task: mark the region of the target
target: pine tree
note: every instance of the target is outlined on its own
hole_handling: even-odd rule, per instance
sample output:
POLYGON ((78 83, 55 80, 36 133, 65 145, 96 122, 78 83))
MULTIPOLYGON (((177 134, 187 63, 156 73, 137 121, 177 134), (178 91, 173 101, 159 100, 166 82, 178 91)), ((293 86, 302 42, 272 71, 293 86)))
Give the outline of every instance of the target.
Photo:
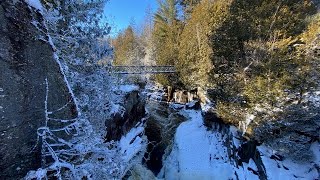
POLYGON ((223 12, 227 12, 228 6, 228 2, 216 1, 214 4, 209 1, 202 1, 199 5, 195 7, 193 12, 192 12, 190 20, 188 20, 184 29, 181 36, 179 50, 179 60, 177 64, 177 68, 179 72, 184 83, 189 86, 200 86, 205 87, 209 84, 210 75, 214 67, 213 58, 215 49, 213 49, 210 37, 210 35, 221 25, 223 18, 227 15, 223 12))
MULTIPOLYGON (((178 21, 177 15, 176 0, 164 0, 159 2, 159 7, 154 17, 153 43, 155 50, 155 58, 157 65, 174 65, 178 58, 177 53, 178 55, 178 38, 181 30, 181 22, 178 21)), ((178 82, 178 77, 175 75, 158 75, 156 78, 158 82, 164 85, 173 85, 178 82)))
POLYGON ((153 17, 152 10, 150 6, 148 6, 145 13, 144 21, 142 27, 143 27, 142 32, 140 36, 140 40, 142 45, 144 49, 145 55, 143 64, 146 65, 155 65, 154 54, 155 54, 154 49, 154 44, 152 40, 152 35, 154 28, 153 17))
POLYGON ((201 2, 201 0, 178 0, 179 3, 182 7, 184 15, 184 19, 189 19, 191 14, 192 13, 195 6, 201 2))
POLYGON ((108 44, 103 39, 110 31, 110 27, 103 20, 103 12, 104 6, 107 0, 94 0, 90 1, 82 0, 75 1, 71 0, 41 0, 47 10, 45 13, 45 19, 48 25, 49 31, 54 43, 57 47, 59 57, 68 63, 76 64, 95 63, 109 53, 108 44))
POLYGON ((138 41, 139 41, 138 37, 134 31, 133 27, 130 25, 123 31, 125 32, 120 32, 114 41, 114 56, 115 54, 114 60, 114 64, 117 65, 140 65, 144 56, 144 52, 143 48, 138 41))
POLYGON ((270 40, 273 38, 287 38, 301 33, 305 29, 306 25, 305 18, 310 15, 314 14, 316 12, 316 8, 314 4, 311 0, 259 0, 255 1, 247 0, 234 0, 231 10, 237 20, 238 21, 242 22, 249 27, 249 31, 251 34, 251 38, 259 38, 265 40, 270 40))

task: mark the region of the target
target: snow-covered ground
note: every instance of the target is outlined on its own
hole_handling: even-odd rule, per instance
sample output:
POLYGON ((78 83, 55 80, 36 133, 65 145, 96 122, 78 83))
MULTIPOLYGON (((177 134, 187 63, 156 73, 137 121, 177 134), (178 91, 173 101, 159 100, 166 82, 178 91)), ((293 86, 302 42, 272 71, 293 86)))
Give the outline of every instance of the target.
POLYGON ((144 131, 144 127, 140 126, 141 127, 132 128, 126 135, 122 137, 119 144, 120 144, 121 154, 122 154, 122 158, 125 162, 129 162, 136 154, 146 149, 146 143, 143 142, 146 140, 140 137, 141 135, 144 131))
MULTIPOLYGON (((215 131, 208 131, 203 124, 203 119, 200 111, 190 110, 183 110, 183 113, 190 118, 190 120, 181 124, 177 129, 172 150, 169 156, 164 161, 164 165, 157 178, 163 178, 169 180, 181 179, 185 180, 198 179, 206 180, 215 179, 260 179, 254 172, 259 172, 255 163, 251 158, 248 164, 243 163, 243 166, 236 166, 235 162, 228 155, 227 149, 225 142, 228 135, 215 131)), ((274 151, 264 146, 260 146, 258 149, 260 152, 262 157, 262 161, 265 166, 268 179, 317 179, 319 175, 312 163, 308 164, 298 164, 289 160, 279 161, 270 158, 274 151)), ((319 143, 313 146, 314 152, 319 154, 319 143)), ((233 144, 238 147, 239 143, 235 138, 233 144)), ((231 127, 230 130, 232 132, 236 131, 236 127, 231 127)))
POLYGON ((148 83, 145 88, 147 90, 144 92, 142 92, 146 95, 147 99, 147 100, 156 101, 162 101, 163 97, 164 97, 165 93, 162 86, 153 84, 152 83, 148 83))
MULTIPOLYGON (((319 174, 316 169, 314 165, 318 164, 319 167, 319 159, 312 163, 298 164, 289 159, 285 159, 281 161, 274 159, 269 158, 274 154, 273 150, 264 146, 259 146, 258 148, 261 154, 261 157, 263 162, 266 169, 266 172, 268 179, 273 180, 282 180, 303 179, 310 180, 319 178, 319 174)), ((320 150, 319 143, 314 143, 312 147, 312 149, 315 155, 315 159, 317 159, 317 155, 319 158, 320 150)))
MULTIPOLYGON (((190 117, 190 121, 184 122, 178 127, 175 138, 175 143, 171 153, 164 162, 165 165, 160 173, 159 178, 172 179, 201 179, 205 180, 216 179, 236 179, 236 175, 235 172, 237 172, 239 179, 258 179, 258 176, 246 170, 243 170, 241 166, 238 170, 233 164, 235 164, 228 157, 227 149, 224 144, 225 140, 227 137, 218 132, 207 131, 206 127, 203 124, 203 119, 200 111, 190 110, 185 110, 184 113, 190 117)), ((249 168, 256 169, 254 162, 250 161, 244 169, 249 168)))

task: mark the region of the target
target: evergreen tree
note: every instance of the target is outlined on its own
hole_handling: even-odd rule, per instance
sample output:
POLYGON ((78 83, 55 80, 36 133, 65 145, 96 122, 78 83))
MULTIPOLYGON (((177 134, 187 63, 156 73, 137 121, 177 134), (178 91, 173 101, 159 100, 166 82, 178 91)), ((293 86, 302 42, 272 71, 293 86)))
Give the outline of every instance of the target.
POLYGON ((152 35, 154 28, 153 17, 152 10, 150 6, 148 6, 146 10, 145 15, 144 21, 142 27, 143 27, 142 32, 142 33, 140 36, 140 40, 142 45, 144 49, 145 55, 143 64, 148 65, 156 65, 154 58, 154 53, 155 55, 154 49, 154 45, 152 39, 152 35))
MULTIPOLYGON (((176 0, 163 0, 159 2, 159 7, 154 17, 153 43, 155 50, 155 58, 157 65, 174 65, 178 58, 178 38, 181 30, 181 22, 177 19, 177 15, 176 0)), ((156 78, 158 82, 164 85, 172 85, 179 82, 177 82, 179 78, 175 75, 158 75, 156 78)))
POLYGON ((71 0, 41 0, 47 10, 45 13, 45 19, 48 25, 49 31, 54 43, 57 47, 59 57, 63 59, 65 62, 78 64, 89 63, 95 63, 109 53, 108 45, 103 40, 106 35, 110 33, 110 27, 103 20, 103 12, 104 6, 107 0, 91 0, 93 1, 79 0, 75 1, 71 0))
POLYGON ((215 32, 216 29, 221 26, 226 16, 226 13, 230 3, 221 1, 216 1, 214 4, 209 1, 202 1, 199 5, 195 7, 193 12, 192 12, 190 20, 188 20, 184 29, 181 36, 179 50, 179 60, 177 64, 177 68, 180 73, 182 79, 184 83, 190 86, 199 86, 206 87, 210 80, 210 75, 215 67, 214 66, 213 57, 214 59, 214 52, 218 49, 214 49, 212 45, 212 41, 210 35, 215 32))
POLYGON ((143 62, 140 61, 144 58, 144 53, 143 49, 138 41, 138 38, 131 25, 124 30, 124 32, 120 32, 119 34, 114 41, 114 56, 115 54, 114 60, 114 64, 117 65, 139 65, 143 62))
MULTIPOLYGON (((218 109, 245 109, 261 104, 280 107, 288 96, 288 92, 302 94, 310 90, 310 87, 316 87, 311 83, 314 76, 315 71, 310 71, 311 67, 305 54, 299 58, 296 57, 296 43, 299 48, 299 36, 305 30, 308 23, 305 19, 314 14, 316 9, 312 1, 308 0, 279 1, 275 0, 260 0, 256 1, 244 0, 216 1, 204 0, 192 7, 190 15, 185 21, 185 26, 179 40, 179 60, 176 66, 183 82, 190 87, 205 87, 205 89, 214 89, 212 96, 218 103, 218 109)), ((239 117, 240 111, 235 119, 239 117)), ((183 1, 187 4, 190 1, 183 1)))
POLYGON ((201 0, 178 0, 179 3, 182 7, 185 19, 189 19, 192 12, 195 6, 201 2, 201 0))
POLYGON ((234 16, 238 21, 243 23, 242 26, 244 25, 248 26, 251 38, 259 38, 264 40, 268 40, 285 38, 299 34, 305 29, 306 25, 305 18, 310 15, 314 14, 316 12, 316 8, 314 4, 311 0, 259 0, 255 1, 247 0, 234 0, 232 5, 231 12, 236 16, 234 16))

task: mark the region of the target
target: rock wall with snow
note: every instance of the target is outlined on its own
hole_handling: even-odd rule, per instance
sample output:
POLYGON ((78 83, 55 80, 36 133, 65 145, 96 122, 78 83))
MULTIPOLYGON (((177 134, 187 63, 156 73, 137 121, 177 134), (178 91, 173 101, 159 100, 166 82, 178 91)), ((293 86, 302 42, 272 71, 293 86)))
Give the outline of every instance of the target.
POLYGON ((171 180, 180 179, 243 179, 251 180, 254 179, 289 179, 317 179, 319 176, 319 142, 313 143, 310 149, 310 154, 314 155, 313 159, 303 162, 298 162, 289 157, 291 155, 283 156, 278 154, 278 152, 271 147, 251 141, 247 141, 241 136, 241 132, 235 127, 227 125, 217 121, 212 121, 210 131, 204 124, 204 120, 201 111, 189 110, 181 110, 182 115, 183 114, 190 119, 182 124, 177 128, 172 149, 169 155, 163 158, 163 167, 161 171, 158 175, 158 178, 171 180))
MULTIPOLYGON (((32 8, 22 1, 1 0, 0 5, 0 110, 0 179, 18 179, 25 176, 28 171, 32 169, 38 169, 41 165, 41 155, 40 151, 41 143, 37 137, 37 129, 42 126, 46 126, 46 116, 48 115, 53 119, 74 119, 77 115, 77 110, 72 97, 67 86, 59 65, 54 58, 53 47, 47 42, 49 41, 43 21, 42 16, 37 9, 32 8)), ((59 127, 61 124, 52 123, 50 127, 59 127)))
POLYGON ((263 134, 265 139, 251 138, 244 136, 243 131, 234 126, 225 123, 223 119, 217 115, 214 104, 208 104, 200 108, 189 108, 189 103, 185 104, 165 103, 162 98, 164 93, 156 88, 147 87, 146 93, 149 100, 146 107, 150 115, 146 122, 145 134, 148 138, 149 143, 144 163, 145 167, 138 166, 133 168, 132 179, 137 175, 141 179, 156 179, 157 178, 149 176, 151 170, 158 179, 167 179, 171 180, 180 179, 264 179, 317 179, 319 176, 319 162, 320 149, 318 137, 318 125, 319 120, 317 104, 316 102, 314 109, 309 108, 302 111, 299 109, 294 109, 285 119, 289 121, 279 119, 273 126, 278 127, 282 130, 272 135, 270 132, 273 128, 263 125, 259 129, 264 130, 263 134), (177 114, 182 116, 183 121, 175 121, 181 118, 166 118, 177 114))
POLYGON ((106 141, 116 140, 120 140, 120 138, 131 130, 145 115, 145 103, 144 98, 139 95, 139 91, 135 90, 135 89, 131 91, 127 92, 124 92, 131 87, 127 87, 123 86, 121 90, 121 86, 119 90, 126 93, 123 97, 118 97, 122 99, 122 101, 118 104, 119 110, 118 110, 111 114, 110 118, 108 118, 105 122, 105 123, 107 130, 106 141))

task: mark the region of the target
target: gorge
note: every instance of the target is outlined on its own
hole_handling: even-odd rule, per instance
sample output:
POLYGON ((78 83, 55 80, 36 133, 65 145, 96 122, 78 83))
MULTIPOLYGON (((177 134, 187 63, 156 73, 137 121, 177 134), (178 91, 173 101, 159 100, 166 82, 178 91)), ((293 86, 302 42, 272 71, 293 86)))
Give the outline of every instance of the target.
MULTIPOLYGON (((233 61, 228 64, 218 64, 229 61, 218 54, 230 55, 217 47, 235 48, 234 58, 238 58, 238 47, 228 44, 242 38, 225 38, 232 31, 225 26, 225 21, 232 17, 240 21, 239 14, 246 18, 251 11, 242 12, 240 1, 230 1, 228 8, 218 0, 212 6, 211 1, 205 1, 193 6, 184 1, 187 15, 192 11, 200 13, 192 16, 180 37, 189 37, 187 44, 184 38, 179 45, 183 52, 165 53, 160 55, 179 55, 192 60, 185 62, 181 61, 173 63, 177 68, 177 72, 168 75, 132 74, 112 74, 107 70, 112 64, 108 63, 116 59, 112 54, 116 52, 105 39, 102 29, 108 31, 109 27, 99 27, 94 23, 104 4, 100 1, 73 1, 3 0, 0 4, 0 155, 0 179, 91 179, 95 180, 110 179, 148 180, 153 179, 177 180, 200 179, 262 179, 320 179, 320 90, 317 84, 319 80, 317 72, 320 43, 318 15, 309 20, 310 24, 298 39, 284 38, 272 44, 272 48, 266 49, 259 40, 254 39, 257 34, 252 35, 252 39, 244 42, 246 60, 253 59, 251 63, 241 64, 233 61), (220 37, 226 44, 215 46, 219 51, 207 56, 199 56, 195 62, 191 59, 208 51, 205 38, 209 38, 211 42, 220 42, 220 37), (214 29, 206 29, 202 11, 216 10, 221 13, 218 17, 213 13, 209 23, 214 29), (209 65, 204 63, 212 56, 216 70, 210 71, 209 65), (188 53, 189 47, 183 50, 184 45, 195 46, 200 53, 188 53), (222 33, 217 35, 202 36, 208 32, 222 33), (202 30, 199 25, 191 26, 195 22, 203 23, 202 30), (188 36, 187 32, 195 30, 195 34, 188 36), (289 77, 284 71, 292 72, 289 77), (215 18, 219 19, 211 22, 215 18)), ((281 15, 311 6, 307 3, 301 8, 298 0, 290 10, 290 3, 285 4, 284 9, 279 8, 281 15)), ((157 49, 176 50, 175 40, 170 39, 169 47, 160 45, 157 49)), ((271 8, 263 2, 261 8, 271 8)), ((269 23, 264 18, 257 22, 269 23)), ((143 56, 151 54, 148 48, 143 56)), ((227 22, 234 27, 236 21, 227 22)), ((280 23, 274 23, 277 29, 280 23)))

